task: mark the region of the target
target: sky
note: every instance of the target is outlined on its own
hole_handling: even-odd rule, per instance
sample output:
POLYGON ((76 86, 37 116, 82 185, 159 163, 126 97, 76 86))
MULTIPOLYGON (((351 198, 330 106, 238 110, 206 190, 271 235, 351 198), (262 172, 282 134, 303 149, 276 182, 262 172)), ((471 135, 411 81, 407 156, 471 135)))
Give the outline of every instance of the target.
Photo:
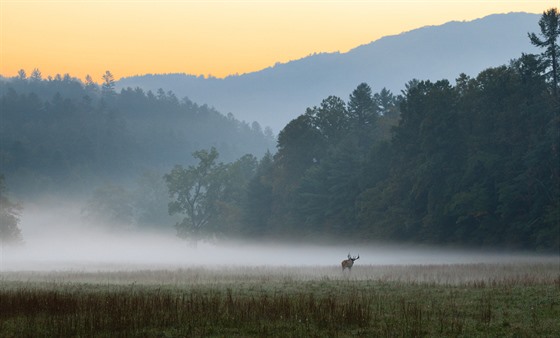
POLYGON ((0 75, 10 77, 23 68, 28 75, 37 67, 44 77, 67 73, 83 80, 88 74, 98 83, 107 69, 117 78, 152 73, 177 73, 221 77, 252 72, 317 53, 328 52, 344 52, 388 35, 393 35, 428 25, 439 25, 451 21, 468 21, 497 13, 519 12, 540 13, 551 7, 560 7, 560 0, 505 1, 501 0, 204 0, 0 0, 0 75))

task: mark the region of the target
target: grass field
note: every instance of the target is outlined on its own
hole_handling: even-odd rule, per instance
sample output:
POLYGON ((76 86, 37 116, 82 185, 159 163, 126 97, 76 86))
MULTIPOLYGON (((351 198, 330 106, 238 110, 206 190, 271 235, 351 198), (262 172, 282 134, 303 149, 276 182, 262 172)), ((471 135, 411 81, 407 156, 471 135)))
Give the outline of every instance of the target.
POLYGON ((0 336, 64 337, 73 336, 148 336, 169 337, 226 336, 338 337, 355 336, 408 337, 500 337, 560 337, 560 267, 557 262, 538 263, 385 266, 356 265, 351 273, 342 273, 338 267, 311 266, 307 267, 200 267, 160 270, 155 269, 88 272, 74 271, 46 272, 0 272, 0 336))

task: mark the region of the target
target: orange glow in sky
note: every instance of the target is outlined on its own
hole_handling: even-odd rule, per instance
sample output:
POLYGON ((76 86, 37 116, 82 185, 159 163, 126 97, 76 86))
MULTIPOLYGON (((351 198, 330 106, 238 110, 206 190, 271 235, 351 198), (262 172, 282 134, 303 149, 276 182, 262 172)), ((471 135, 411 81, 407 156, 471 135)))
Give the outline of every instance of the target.
POLYGON ((301 58, 313 53, 340 51, 344 52, 387 35, 392 35, 427 25, 439 25, 449 21, 471 20, 496 13, 520 12, 541 13, 550 7, 559 7, 560 0, 537 1, 461 0, 355 0, 302 0, 230 0, 226 1, 168 0, 65 0, 0 0, 0 75, 15 76, 20 68, 30 74, 34 68, 39 68, 44 76, 68 73, 83 80, 88 73, 98 82, 105 70, 110 70, 116 78, 147 73, 183 73, 221 77, 255 71, 283 62, 301 58))

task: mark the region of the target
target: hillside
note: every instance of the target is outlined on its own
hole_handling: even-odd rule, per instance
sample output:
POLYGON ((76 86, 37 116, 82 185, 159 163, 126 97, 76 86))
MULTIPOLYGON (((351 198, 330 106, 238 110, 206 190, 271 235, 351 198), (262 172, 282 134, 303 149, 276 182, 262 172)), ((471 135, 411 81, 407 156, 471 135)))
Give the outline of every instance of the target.
POLYGON ((226 116, 205 105, 199 105, 186 99, 180 100, 171 92, 145 92, 139 89, 125 89, 118 92, 105 90, 91 85, 85 85, 78 80, 66 76, 47 80, 12 78, 0 82, 0 175, 5 175, 6 181, 14 192, 22 194, 43 194, 58 191, 87 192, 100 183, 110 181, 126 183, 134 182, 144 172, 154 172, 161 176, 177 164, 191 164, 194 160, 191 155, 194 151, 215 147, 220 153, 220 161, 231 162, 248 153, 261 157, 267 150, 274 150, 275 140, 270 131, 264 130, 257 124, 242 123, 231 116, 226 116))
POLYGON ((525 53, 535 52, 526 34, 537 29, 538 14, 512 13, 500 15, 494 15, 468 22, 450 22, 440 26, 425 27, 393 36, 389 36, 358 47, 346 53, 326 53, 311 55, 302 59, 270 67, 257 72, 219 79, 199 77, 183 74, 151 74, 125 78, 118 81, 117 88, 136 87, 154 91, 161 88, 175 92, 179 98, 186 96, 195 102, 206 103, 224 113, 232 113, 237 118, 248 122, 257 121, 264 126, 269 126, 276 132, 280 131, 288 122, 328 95, 337 95, 343 98, 359 83, 368 82, 375 93, 386 87, 397 95, 409 80, 416 78, 422 80, 456 79, 461 72, 473 76, 488 67, 503 65, 525 53))

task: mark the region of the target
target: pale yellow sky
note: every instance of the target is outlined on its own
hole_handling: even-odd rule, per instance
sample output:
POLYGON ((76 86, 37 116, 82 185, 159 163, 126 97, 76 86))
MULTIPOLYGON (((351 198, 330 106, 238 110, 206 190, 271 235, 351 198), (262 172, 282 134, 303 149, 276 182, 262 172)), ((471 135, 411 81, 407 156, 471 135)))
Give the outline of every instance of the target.
POLYGON ((344 52, 387 35, 392 35, 427 25, 437 25, 454 20, 471 20, 495 13, 520 12, 541 13, 550 7, 560 7, 560 0, 501 1, 497 0, 341 0, 228 0, 158 0, 0 0, 0 75, 14 76, 20 68, 30 74, 34 68, 39 68, 44 76, 68 73, 83 80, 88 73, 98 82, 105 70, 110 70, 116 78, 147 73, 183 73, 221 77, 231 74, 252 72, 271 66, 277 62, 285 62, 301 58, 313 53, 338 51, 344 52))

